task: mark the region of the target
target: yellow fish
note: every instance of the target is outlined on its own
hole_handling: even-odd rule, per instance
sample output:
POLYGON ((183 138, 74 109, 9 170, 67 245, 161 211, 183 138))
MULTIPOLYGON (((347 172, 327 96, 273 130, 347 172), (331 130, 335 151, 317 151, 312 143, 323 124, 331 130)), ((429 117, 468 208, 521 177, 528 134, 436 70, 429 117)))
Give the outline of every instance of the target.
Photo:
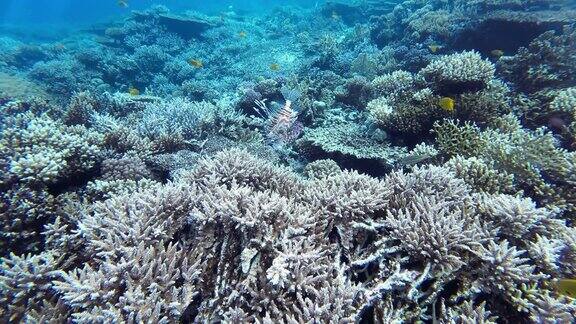
POLYGON ((129 6, 128 1, 126 0, 118 0, 118 2, 117 2, 120 7, 124 8, 128 8, 129 6))
POLYGON ((204 66, 202 61, 198 59, 191 59, 187 62, 192 66, 196 68, 203 68, 203 66, 204 66))
POLYGON ((433 53, 435 53, 439 51, 441 48, 442 50, 442 46, 436 44, 432 44, 428 46, 429 50, 433 53))
POLYGON ((247 37, 247 33, 244 31, 240 31, 238 35, 240 38, 244 38, 247 37))
POLYGON ((558 293, 572 298, 576 298, 576 279, 561 279, 557 282, 556 287, 556 289, 558 293))
POLYGON ((276 63, 271 63, 273 64, 269 64, 271 65, 269 66, 272 71, 276 71, 280 70, 280 65, 276 63))
POLYGON ((450 112, 454 112, 455 108, 455 100, 449 97, 443 97, 439 99, 438 104, 443 110, 452 113, 450 112))
POLYGON ((499 58, 504 55, 504 51, 503 51, 499 49, 495 49, 491 51, 490 54, 496 58, 499 58))
POLYGON ((129 94, 133 96, 137 96, 140 95, 140 91, 136 88, 131 86, 128 91, 129 94))

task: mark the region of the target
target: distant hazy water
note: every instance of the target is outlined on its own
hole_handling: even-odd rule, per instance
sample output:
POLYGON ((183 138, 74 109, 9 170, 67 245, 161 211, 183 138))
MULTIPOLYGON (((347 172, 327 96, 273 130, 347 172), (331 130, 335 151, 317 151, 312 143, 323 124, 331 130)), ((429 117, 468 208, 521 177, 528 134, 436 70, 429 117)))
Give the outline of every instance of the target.
POLYGON ((280 5, 296 5, 308 7, 317 5, 325 1, 297 0, 174 0, 126 0, 129 4, 129 8, 122 8, 116 0, 0 0, 0 25, 60 25, 77 26, 106 21, 125 14, 132 9, 139 10, 149 8, 154 5, 164 5, 174 11, 196 10, 210 14, 231 10, 246 11, 265 11, 280 5))

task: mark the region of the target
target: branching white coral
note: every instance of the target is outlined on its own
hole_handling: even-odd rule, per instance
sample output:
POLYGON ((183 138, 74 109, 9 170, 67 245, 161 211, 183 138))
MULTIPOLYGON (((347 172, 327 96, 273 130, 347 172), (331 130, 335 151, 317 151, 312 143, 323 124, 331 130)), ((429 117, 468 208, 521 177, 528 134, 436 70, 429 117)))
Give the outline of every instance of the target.
POLYGON ((428 65, 419 72, 426 80, 434 84, 439 84, 478 83, 486 85, 494 76, 496 66, 487 60, 483 60, 479 53, 472 51, 467 51, 459 53, 444 56, 434 61, 428 65))

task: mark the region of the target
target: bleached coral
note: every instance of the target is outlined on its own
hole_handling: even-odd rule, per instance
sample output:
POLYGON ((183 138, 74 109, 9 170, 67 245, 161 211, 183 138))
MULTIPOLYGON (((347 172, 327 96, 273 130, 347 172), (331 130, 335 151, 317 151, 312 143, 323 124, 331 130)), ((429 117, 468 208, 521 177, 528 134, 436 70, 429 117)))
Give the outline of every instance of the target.
POLYGON ((271 190, 279 193, 283 196, 288 196, 298 194, 299 190, 294 190, 301 186, 300 179, 286 168, 276 166, 273 164, 258 158, 244 150, 233 149, 228 151, 221 152, 210 158, 200 160, 192 172, 184 172, 178 180, 182 182, 190 182, 195 181, 200 182, 209 180, 219 184, 227 184, 236 183, 243 186, 248 186, 255 190, 260 191, 271 190))
POLYGON ((64 273, 61 269, 66 266, 63 256, 57 256, 50 252, 44 252, 37 255, 29 255, 17 256, 13 254, 5 258, 1 258, 0 277, 0 296, 1 312, 0 317, 4 321, 22 321, 22 316, 31 311, 40 309, 42 302, 50 299, 51 295, 51 284, 52 280, 62 277, 64 273))
POLYGON ((483 225, 478 218, 465 214, 463 210, 472 204, 468 197, 470 189, 462 180, 455 178, 453 173, 446 169, 437 167, 422 168, 416 167, 413 173, 408 175, 397 172, 392 173, 385 181, 385 185, 392 189, 388 204, 387 217, 381 224, 386 230, 380 242, 375 244, 381 250, 376 255, 386 255, 386 253, 404 251, 413 258, 424 263, 430 263, 442 268, 456 269, 466 264, 461 257, 468 252, 479 249, 482 243, 490 239, 493 234, 493 230, 483 225), (395 242, 403 242, 400 247, 394 246, 395 242))
POLYGON ((10 251, 21 253, 37 252, 43 246, 42 227, 55 216, 62 202, 55 191, 49 187, 74 182, 78 178, 93 172, 103 157, 103 135, 82 126, 67 126, 47 115, 36 116, 31 112, 26 113, 16 113, 7 117, 0 141, 0 150, 3 154, 0 166, 2 193, 0 197, 0 220, 2 231, 0 241, 6 254, 10 251))
MULTIPOLYGON (((297 322, 337 320, 347 322, 384 318, 407 321, 430 319, 430 309, 442 295, 448 302, 448 310, 437 313, 443 318, 457 318, 457 312, 466 318, 493 320, 494 316, 506 317, 502 310, 543 314, 562 313, 570 307, 565 301, 554 299, 537 301, 535 294, 545 292, 542 282, 570 259, 558 253, 576 254, 576 237, 563 223, 552 220, 553 215, 535 207, 527 200, 505 196, 481 196, 447 167, 430 166, 414 167, 413 172, 395 171, 382 180, 350 171, 339 171, 328 176, 304 179, 289 171, 252 156, 245 151, 233 149, 200 160, 194 170, 180 172, 175 181, 134 192, 115 195, 108 200, 82 206, 65 220, 57 219, 46 231, 51 247, 65 249, 66 256, 91 261, 84 264, 72 262, 64 267, 57 266, 54 278, 44 286, 52 299, 40 295, 30 316, 41 317, 58 310, 77 322, 136 321, 222 321, 297 322), (498 221, 507 222, 512 214, 523 215, 517 204, 528 205, 525 225, 540 232, 538 237, 532 237, 519 225, 499 232, 498 221), (547 244, 556 247, 547 254, 549 264, 533 260, 547 244), (487 293, 502 296, 503 307, 482 302, 487 293), (61 244, 65 239, 78 241, 82 248, 70 249, 61 244), (500 236, 524 238, 510 242, 500 236)), ((24 309, 13 309, 14 316, 22 317, 24 309)))
POLYGON ((465 301, 464 303, 448 308, 445 316, 449 322, 464 323, 475 323, 496 324, 497 316, 491 316, 491 312, 486 309, 486 302, 483 302, 478 305, 474 305, 474 303, 470 301, 465 301))
POLYGON ((390 100, 386 97, 380 97, 373 100, 368 103, 366 108, 370 113, 373 118, 379 123, 383 123, 388 120, 394 111, 394 108, 390 104, 390 100))
POLYGON ((505 295, 507 298, 512 299, 518 295, 519 291, 519 284, 525 284, 534 283, 547 277, 545 275, 535 273, 535 266, 528 263, 529 259, 523 256, 527 256, 526 251, 518 250, 515 246, 511 246, 508 241, 505 240, 498 243, 492 241, 478 253, 480 258, 483 262, 481 271, 486 274, 486 277, 480 279, 479 284, 488 292, 505 295))
POLYGON ((501 194, 489 197, 484 197, 484 201, 480 202, 480 212, 486 215, 496 226, 500 227, 500 235, 510 239, 521 239, 531 233, 535 233, 542 232, 543 223, 555 217, 554 212, 543 208, 537 208, 535 202, 527 198, 522 199, 512 196, 501 194))
POLYGON ((479 220, 469 217, 459 210, 451 210, 451 204, 433 197, 418 197, 404 209, 389 213, 384 225, 391 229, 385 240, 397 240, 403 242, 401 249, 405 250, 410 255, 417 260, 421 258, 424 262, 429 262, 437 266, 449 269, 456 269, 465 265, 466 261, 461 257, 468 252, 477 250, 492 237, 490 231, 483 228, 479 220))
POLYGON ((138 181, 144 178, 151 178, 152 176, 145 163, 137 156, 132 156, 126 155, 119 158, 113 158, 102 160, 102 178, 105 180, 118 180, 125 179, 138 181))
POLYGON ((46 116, 34 117, 28 115, 17 116, 11 127, 4 130, 0 146, 7 148, 11 157, 9 172, 22 181, 40 181, 46 183, 53 183, 75 174, 86 172, 93 168, 102 157, 101 146, 103 142, 103 136, 99 133, 89 130, 82 126, 66 126, 46 116))
POLYGON ((374 96, 390 96, 397 97, 401 95, 405 95, 411 91, 415 84, 414 76, 410 72, 399 70, 384 75, 378 76, 372 81, 372 86, 374 90, 374 96))
POLYGON ((342 160, 342 156, 357 160, 370 161, 377 166, 379 164, 385 167, 393 165, 398 159, 404 156, 406 152, 404 148, 397 146, 393 146, 375 132, 371 132, 366 128, 352 122, 339 121, 328 125, 323 125, 319 127, 305 129, 304 135, 298 140, 298 144, 309 156, 317 158, 331 158, 337 160, 342 160))
POLYGON ((324 159, 322 160, 318 160, 307 164, 304 170, 304 174, 309 178, 313 179, 314 178, 322 178, 337 175, 341 170, 337 163, 335 161, 328 159, 324 159))
POLYGON ((96 180, 88 182, 84 190, 87 199, 92 201, 108 199, 118 195, 130 194, 141 190, 151 188, 160 184, 159 182, 145 178, 140 180, 124 179, 96 180))
POLYGON ((197 271, 197 265, 190 263, 186 251, 175 244, 169 244, 165 247, 162 241, 158 245, 146 246, 142 240, 137 247, 127 248, 121 259, 116 262, 104 262, 99 269, 94 269, 88 265, 67 274, 54 283, 54 289, 62 295, 62 300, 72 308, 72 316, 77 320, 82 322, 115 321, 121 318, 130 321, 140 322, 145 321, 162 322, 180 319, 189 300, 193 298, 196 283, 197 271), (120 295, 116 295, 119 290, 124 292, 120 295))
POLYGON ((463 52, 444 56, 432 62, 420 71, 419 74, 421 76, 434 87, 449 88, 457 87, 461 90, 480 88, 484 88, 494 77, 495 67, 490 61, 482 59, 481 55, 477 52, 473 51, 465 51, 463 52))
POLYGON ((173 98, 173 99, 150 104, 146 107, 138 124, 138 129, 139 133, 151 139, 176 137, 180 137, 184 140, 188 140, 202 135, 206 132, 225 131, 227 127, 236 123, 242 118, 237 112, 228 107, 222 107, 206 102, 192 102, 184 98, 173 98))

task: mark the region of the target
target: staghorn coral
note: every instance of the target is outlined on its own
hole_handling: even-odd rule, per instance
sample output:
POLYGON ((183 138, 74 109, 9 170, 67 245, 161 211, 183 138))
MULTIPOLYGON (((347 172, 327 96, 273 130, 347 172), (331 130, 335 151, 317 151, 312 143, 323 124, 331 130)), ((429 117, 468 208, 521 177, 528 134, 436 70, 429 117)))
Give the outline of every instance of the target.
POLYGON ((449 307, 443 315, 447 319, 444 319, 448 322, 467 323, 476 323, 495 324, 498 317, 494 316, 491 316, 491 312, 486 310, 486 302, 483 302, 476 306, 470 301, 466 301, 461 304, 449 307))
POLYGON ((0 145, 8 149, 11 159, 10 166, 8 172, 14 176, 19 181, 27 181, 49 183, 55 183, 74 175, 90 171, 101 158, 101 147, 104 137, 99 133, 89 130, 82 126, 66 126, 46 116, 35 117, 30 114, 24 114, 15 117, 9 127, 4 130, 0 145))
POLYGON ((558 142, 551 133, 547 132, 543 127, 533 131, 523 129, 516 118, 509 116, 501 120, 500 126, 497 130, 487 129, 482 136, 487 144, 481 155, 484 160, 492 161, 497 169, 504 170, 515 175, 516 180, 521 188, 529 192, 530 196, 543 203, 561 208, 567 211, 569 215, 573 215, 575 199, 573 192, 570 188, 574 183, 573 177, 575 166, 575 156, 573 152, 568 152, 558 146, 558 142), (545 179, 555 179, 554 184, 545 179))
POLYGON ((437 88, 439 92, 450 93, 461 93, 473 90, 483 89, 494 78, 495 68, 494 64, 481 58, 480 54, 474 51, 463 52, 444 56, 432 62, 419 72, 419 76, 423 77, 431 86, 437 88))
POLYGON ((233 149, 215 154, 213 158, 200 160, 192 172, 188 172, 181 175, 181 181, 200 181, 214 177, 211 181, 216 181, 220 184, 226 184, 235 183, 249 186, 255 190, 261 191, 272 190, 279 193, 283 196, 289 196, 297 194, 294 189, 300 187, 300 181, 299 177, 291 173, 289 169, 276 166, 270 163, 258 158, 244 150, 233 149))
MULTIPOLYGON (((570 87, 572 88, 561 89, 556 95, 550 104, 550 109, 555 112, 560 112, 568 114, 570 116, 576 116, 576 91, 576 87, 570 87)), ((576 119, 576 117, 571 118, 576 119)))
POLYGON ((61 294, 62 301, 72 309, 72 316, 76 321, 87 322, 115 321, 122 318, 128 321, 140 322, 144 321, 163 322, 177 320, 183 313, 187 301, 193 298, 197 271, 197 265, 189 263, 186 251, 180 248, 175 244, 168 244, 165 248, 161 241, 157 246, 145 246, 143 243, 125 251, 122 255, 122 260, 113 263, 107 261, 98 269, 94 269, 87 265, 80 269, 70 272, 54 283, 54 290, 61 294), (114 296, 114 290, 125 290, 121 296, 114 296), (125 289, 119 286, 125 284, 125 289), (177 284, 178 280, 184 283, 177 284))
MULTIPOLYGON (((470 318, 510 318, 504 310, 516 312, 515 317, 559 314, 564 316, 572 307, 543 288, 543 281, 552 270, 540 265, 536 272, 535 249, 525 254, 523 247, 503 238, 493 221, 498 218, 505 222, 503 209, 521 212, 511 206, 523 204, 544 215, 543 210, 535 209, 529 200, 506 196, 509 203, 500 208, 502 196, 478 196, 466 183, 445 167, 415 167, 412 172, 393 172, 382 180, 344 170, 327 177, 315 177, 307 180, 234 148, 199 161, 194 170, 181 172, 174 182, 113 196, 108 200, 86 205, 65 221, 73 228, 63 231, 58 219, 51 227, 51 246, 57 247, 58 237, 81 241, 82 249, 66 249, 72 258, 90 259, 90 263, 58 266, 51 281, 46 283, 26 316, 41 317, 57 311, 76 321, 141 321, 148 317, 158 321, 227 321, 294 322, 339 320, 345 322, 384 318, 410 321, 430 319, 430 309, 441 293, 447 302, 440 316, 454 318, 459 309, 470 318), (538 291, 547 294, 547 299, 537 298, 538 291)), ((576 248, 570 248, 570 229, 560 222, 552 222, 546 217, 534 218, 541 233, 530 242, 552 241, 568 255, 576 255, 576 248)), ((506 236, 513 238, 527 232, 524 228, 510 227, 506 236)), ((559 259, 550 254, 551 262, 559 267, 570 259, 559 259)), ((12 316, 22 319, 24 309, 14 307, 12 316)))
POLYGON ((65 274, 62 270, 66 267, 63 255, 57 256, 52 252, 48 251, 37 255, 29 255, 17 256, 13 254, 1 260, 0 275, 0 303, 2 306, 0 314, 2 321, 10 322, 21 321, 24 315, 35 310, 39 310, 43 302, 47 302, 52 298, 51 283, 54 279, 60 278, 65 274))
POLYGON ((460 126, 452 121, 447 121, 441 124, 436 124, 437 143, 440 149, 447 155, 475 156, 499 171, 514 175, 517 188, 523 190, 540 203, 560 208, 566 212, 566 217, 572 218, 574 211, 574 193, 570 188, 574 182, 575 154, 559 147, 558 142, 551 133, 542 128, 533 131, 522 128, 518 119, 511 114, 498 120, 498 128, 482 130, 472 125, 466 124, 460 126), (555 179, 552 183, 546 179, 555 179))
POLYGON ((481 214, 486 215, 490 221, 500 228, 500 235, 511 240, 520 240, 528 235, 544 231, 546 221, 555 218, 555 214, 547 209, 541 208, 537 208, 534 202, 529 199, 520 199, 516 197, 503 194, 486 198, 480 202, 479 210, 481 214))
POLYGON ((8 120, 0 141, 0 147, 4 153, 2 166, 0 170, 2 194, 0 200, 1 246, 6 248, 5 253, 12 251, 20 253, 37 252, 43 245, 42 229, 44 224, 56 217, 62 202, 58 196, 59 192, 78 182, 78 178, 91 174, 103 157, 103 136, 99 133, 81 126, 67 126, 45 115, 35 116, 31 112, 12 115, 8 120))
POLYGON ((534 273, 535 266, 528 263, 529 258, 522 258, 526 255, 526 251, 519 250, 514 246, 510 246, 509 242, 505 240, 498 243, 491 241, 487 247, 482 247, 478 257, 483 261, 479 272, 486 272, 486 276, 476 281, 476 284, 480 286, 482 290, 495 295, 503 295, 504 298, 518 304, 523 304, 522 297, 518 298, 522 293, 519 288, 521 284, 528 284, 535 283, 546 277, 546 275, 534 273), (514 301, 515 297, 520 300, 514 301))
POLYGON ((14 187, 3 188, 3 192, 0 198, 0 222, 1 226, 0 245, 3 249, 3 254, 13 251, 19 253, 37 251, 42 245, 42 240, 40 236, 42 231, 42 225, 57 214, 58 207, 60 202, 58 198, 48 192, 45 187, 13 186, 14 187))
POLYGON ((101 165, 102 179, 107 180, 133 180, 137 181, 146 178, 151 178, 152 176, 145 163, 138 156, 132 156, 126 155, 119 158, 112 158, 103 160, 101 165))
POLYGON ((333 175, 337 175, 341 170, 337 163, 335 161, 328 159, 323 159, 321 160, 317 160, 310 163, 305 166, 304 170, 304 174, 309 178, 321 178, 328 177, 333 175))
POLYGON ((462 179, 473 188, 478 191, 494 194, 497 193, 514 193, 514 175, 504 171, 500 172, 494 169, 494 167, 480 159, 473 157, 465 158, 461 156, 455 156, 446 162, 445 166, 454 172, 456 176, 462 179))
POLYGON ((237 123, 241 120, 241 116, 232 109, 218 106, 205 102, 192 102, 186 99, 180 98, 175 98, 170 100, 149 104, 143 113, 141 118, 138 123, 138 132, 142 135, 152 139, 180 137, 182 141, 198 138, 208 132, 215 132, 225 133, 237 123))
POLYGON ((441 152, 449 156, 461 155, 464 157, 470 157, 476 155, 481 151, 485 144, 484 139, 480 136, 481 130, 475 125, 467 122, 462 125, 458 121, 450 120, 445 120, 441 122, 435 122, 434 125, 433 131, 436 137, 436 144, 441 152))
POLYGON ((66 108, 64 119, 65 124, 70 125, 89 125, 91 121, 92 117, 99 108, 100 104, 96 98, 88 91, 76 93, 70 100, 70 102, 66 108))
POLYGON ((555 120, 559 122, 558 124, 551 123, 552 128, 556 128, 563 137, 568 138, 571 148, 576 147, 576 87, 559 90, 550 103, 548 108, 553 116, 551 120, 555 120))

